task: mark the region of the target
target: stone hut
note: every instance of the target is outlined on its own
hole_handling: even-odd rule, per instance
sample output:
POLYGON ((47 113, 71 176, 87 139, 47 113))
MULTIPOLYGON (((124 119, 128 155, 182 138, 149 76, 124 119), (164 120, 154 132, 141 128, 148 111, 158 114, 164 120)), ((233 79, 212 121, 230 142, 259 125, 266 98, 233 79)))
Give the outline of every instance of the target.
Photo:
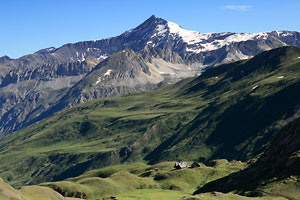
POLYGON ((176 162, 174 166, 175 169, 182 169, 187 168, 187 163, 185 162, 176 162))

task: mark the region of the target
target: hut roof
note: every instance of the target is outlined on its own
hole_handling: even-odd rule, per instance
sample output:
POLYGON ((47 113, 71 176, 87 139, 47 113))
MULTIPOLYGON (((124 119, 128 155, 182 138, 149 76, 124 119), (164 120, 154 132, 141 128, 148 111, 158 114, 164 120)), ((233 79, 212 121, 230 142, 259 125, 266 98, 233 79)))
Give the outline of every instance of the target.
POLYGON ((180 169, 187 168, 187 163, 185 162, 176 162, 174 166, 175 169, 180 169))

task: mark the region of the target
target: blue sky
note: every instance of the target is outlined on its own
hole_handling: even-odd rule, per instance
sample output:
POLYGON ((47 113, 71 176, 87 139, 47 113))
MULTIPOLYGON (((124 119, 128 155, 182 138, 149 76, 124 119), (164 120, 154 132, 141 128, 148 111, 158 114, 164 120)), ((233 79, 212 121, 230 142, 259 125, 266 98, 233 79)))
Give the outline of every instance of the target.
POLYGON ((260 32, 274 30, 289 30, 300 31, 300 22, 299 18, 300 0, 185 0, 0 0, 0 56, 7 55, 11 57, 16 58, 26 54, 32 53, 40 49, 53 46, 58 47, 66 43, 71 43, 81 41, 99 39, 118 35, 127 30, 135 27, 141 23, 153 14, 157 16, 176 23, 186 29, 195 30, 201 32, 260 32))

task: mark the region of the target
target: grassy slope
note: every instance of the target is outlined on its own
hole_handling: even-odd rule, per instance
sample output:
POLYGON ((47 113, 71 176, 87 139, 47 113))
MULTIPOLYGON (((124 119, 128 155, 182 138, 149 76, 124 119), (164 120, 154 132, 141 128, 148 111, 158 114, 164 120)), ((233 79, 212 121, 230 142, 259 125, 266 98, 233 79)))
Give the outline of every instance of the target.
POLYGON ((282 129, 270 143, 264 152, 258 160, 245 169, 236 173, 234 173, 228 176, 209 183, 200 188, 195 193, 214 191, 225 192, 234 192, 245 195, 254 196, 269 195, 287 198, 288 199, 300 199, 300 173, 299 169, 300 161, 300 134, 299 130, 300 124, 300 118, 294 120, 282 129))
POLYGON ((206 193, 194 196, 189 199, 188 198, 185 200, 287 200, 286 198, 280 197, 267 196, 263 197, 248 197, 235 194, 231 193, 224 194, 219 192, 214 192, 210 193, 206 193))
MULTIPOLYGON (((103 100, 91 102, 66 111, 50 119, 42 121, 26 129, 25 132, 19 132, 14 134, 2 141, 6 145, 1 145, 2 156, 1 154, 2 176, 9 179, 13 179, 16 174, 21 176, 17 178, 24 178, 23 181, 28 180, 25 174, 30 172, 30 175, 34 173, 38 175, 39 172, 46 174, 48 170, 63 170, 75 164, 81 163, 88 165, 91 163, 84 163, 91 158, 105 157, 107 152, 120 149, 125 146, 128 146, 144 133, 150 127, 170 113, 182 112, 181 110, 151 109, 140 109, 148 106, 144 99, 152 99, 152 103, 156 103, 152 97, 153 93, 148 92, 135 96, 129 96, 125 98, 115 98, 112 100, 103 100), (21 170, 16 163, 20 161, 25 162, 21 170), (8 166, 16 166, 10 175, 8 170, 8 166)), ((108 162, 116 163, 120 162, 118 151, 115 156, 111 158, 111 153, 107 156, 110 160, 103 164, 101 160, 97 163, 95 167, 100 167, 108 162)), ((154 98, 158 103, 164 101, 170 101, 167 97, 154 98)))
POLYGON ((250 60, 220 66, 207 71, 201 76, 178 90, 174 89, 181 84, 165 86, 156 90, 144 92, 139 94, 113 98, 101 99, 74 107, 19 131, 3 139, 0 143, 0 176, 7 180, 15 186, 19 186, 23 184, 34 184, 46 181, 56 181, 80 175, 87 170, 125 162, 132 162, 139 161, 153 163, 170 160, 205 160, 215 158, 242 159, 246 160, 261 150, 263 145, 267 143, 275 132, 285 124, 291 118, 297 116, 300 84, 300 48, 285 47, 261 54, 250 60), (251 92, 252 87, 259 86, 255 91, 251 92))
POLYGON ((167 193, 170 190, 181 191, 177 194, 190 194, 198 187, 212 180, 214 180, 220 177, 224 177, 232 172, 239 170, 245 167, 245 163, 233 162, 228 162, 221 159, 215 167, 207 167, 203 165, 199 168, 178 170, 172 170, 173 168, 174 162, 165 162, 154 165, 149 165, 138 163, 127 165, 119 165, 90 171, 76 178, 70 178, 60 182, 48 183, 43 183, 42 185, 51 187, 65 196, 87 196, 88 198, 107 197, 114 195, 135 191, 137 189, 161 189, 165 189, 167 193), (158 171, 155 170, 156 167, 158 171))
MULTIPOLYGON (((14 188, 7 184, 0 178, 0 200, 65 200, 65 198, 60 194, 50 188, 46 187, 38 186, 27 186, 23 187, 19 190, 14 189, 14 188)), ((75 200, 74 198, 70 198, 67 200, 75 200)))
POLYGON ((37 200, 66 200, 85 199, 97 200, 104 199, 109 199, 113 196, 120 200, 126 200, 141 199, 145 200, 168 199, 201 200, 213 199, 220 200, 234 199, 239 200, 284 200, 284 198, 270 197, 254 198, 250 198, 230 193, 224 194, 218 192, 208 193, 192 196, 191 193, 197 188, 205 184, 218 178, 223 177, 233 172, 238 171, 244 168, 246 164, 235 161, 231 162, 224 160, 217 160, 212 168, 201 164, 200 168, 176 170, 172 170, 174 162, 165 162, 154 165, 147 165, 142 163, 138 163, 127 165, 119 165, 91 171, 85 173, 78 177, 71 178, 59 182, 43 183, 38 186, 23 186, 20 190, 16 190, 0 180, 0 199, 7 200, 37 200))

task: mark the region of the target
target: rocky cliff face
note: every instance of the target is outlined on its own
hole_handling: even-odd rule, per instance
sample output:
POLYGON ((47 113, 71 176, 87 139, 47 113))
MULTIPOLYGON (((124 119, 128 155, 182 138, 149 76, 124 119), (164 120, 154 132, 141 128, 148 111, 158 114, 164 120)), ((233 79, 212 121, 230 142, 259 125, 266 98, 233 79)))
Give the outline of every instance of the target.
POLYGON ((75 62, 77 63, 72 63, 49 65, 43 65, 34 69, 18 69, 12 70, 3 77, 0 87, 0 129, 2 133, 0 138, 7 133, 12 132, 21 128, 27 124, 31 119, 36 117, 59 99, 67 89, 71 87, 80 80, 88 72, 92 69, 93 65, 86 62, 75 62))

